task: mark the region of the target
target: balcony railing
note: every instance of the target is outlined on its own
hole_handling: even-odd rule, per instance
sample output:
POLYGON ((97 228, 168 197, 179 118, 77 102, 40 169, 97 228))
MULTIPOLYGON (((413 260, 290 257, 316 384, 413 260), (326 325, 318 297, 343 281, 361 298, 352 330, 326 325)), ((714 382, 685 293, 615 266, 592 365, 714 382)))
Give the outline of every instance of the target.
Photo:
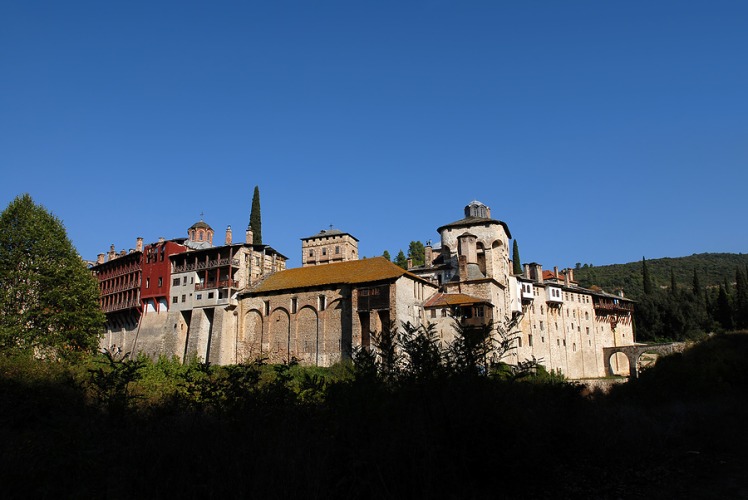
POLYGON ((632 303, 626 302, 621 302, 617 303, 605 301, 605 302, 594 302, 594 308, 599 311, 604 313, 607 312, 615 313, 616 312, 631 312, 635 309, 632 303))
POLYGON ((140 288, 140 280, 135 282, 125 283, 114 286, 104 287, 101 290, 101 295, 109 295, 111 294, 129 290, 136 289, 140 288))
POLYGON ((102 309, 105 313, 128 309, 138 308, 140 305, 140 299, 131 299, 133 300, 122 301, 114 304, 102 305, 102 309))
POLYGON ((201 261, 194 263, 185 264, 180 266, 175 266, 174 273, 178 273, 222 267, 230 265, 237 268, 240 264, 239 259, 230 259, 226 258, 224 259, 215 259, 207 261, 201 261))
POLYGON ((196 283, 195 288, 196 291, 204 290, 208 289, 225 288, 239 288, 239 281, 228 279, 230 280, 210 281, 202 283, 196 283))

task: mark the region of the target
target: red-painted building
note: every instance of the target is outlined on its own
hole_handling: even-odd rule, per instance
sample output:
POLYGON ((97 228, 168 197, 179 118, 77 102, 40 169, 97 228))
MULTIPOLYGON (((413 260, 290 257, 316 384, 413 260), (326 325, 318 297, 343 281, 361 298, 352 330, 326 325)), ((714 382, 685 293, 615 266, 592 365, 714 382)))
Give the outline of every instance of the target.
POLYGON ((147 245, 143 250, 142 267, 142 281, 140 295, 142 306, 142 311, 146 314, 150 312, 163 312, 168 311, 171 281, 171 267, 170 256, 187 251, 187 247, 176 242, 160 240, 159 242, 147 245))

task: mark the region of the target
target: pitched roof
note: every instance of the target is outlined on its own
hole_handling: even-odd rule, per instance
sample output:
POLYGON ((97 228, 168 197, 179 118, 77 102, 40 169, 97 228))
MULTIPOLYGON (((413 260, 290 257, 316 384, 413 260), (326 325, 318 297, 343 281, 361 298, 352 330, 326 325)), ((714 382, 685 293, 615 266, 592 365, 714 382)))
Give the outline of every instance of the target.
POLYGON ((324 237, 337 236, 347 235, 354 239, 354 240, 359 241, 359 240, 349 233, 333 228, 328 229, 323 229, 318 233, 312 236, 301 238, 302 241, 312 239, 320 238, 324 237))
POLYGON ((461 293, 438 293, 426 301, 423 307, 428 308, 464 305, 480 303, 489 303, 486 300, 461 293))
POLYGON ((469 216, 464 218, 442 226, 437 229, 437 232, 441 233, 443 229, 475 226, 489 224, 497 224, 502 226, 506 232, 508 237, 511 238, 511 234, 506 223, 495 219, 471 216, 469 216))
POLYGON ((274 273, 253 288, 249 289, 246 293, 253 294, 303 288, 319 287, 340 284, 358 284, 391 280, 407 275, 416 280, 423 281, 423 279, 410 273, 382 257, 365 259, 290 269, 274 273))

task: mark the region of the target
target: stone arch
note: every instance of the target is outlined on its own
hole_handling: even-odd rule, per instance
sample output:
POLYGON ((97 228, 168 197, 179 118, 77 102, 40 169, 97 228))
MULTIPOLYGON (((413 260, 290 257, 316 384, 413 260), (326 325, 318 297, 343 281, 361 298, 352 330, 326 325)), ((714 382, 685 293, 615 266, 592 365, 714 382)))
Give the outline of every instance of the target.
POLYGON ((319 316, 317 310, 310 306, 305 306, 296 314, 296 339, 297 351, 296 355, 304 362, 315 364, 319 363, 318 357, 319 351, 319 316))
POLYGON ((631 364, 628 356, 622 351, 616 351, 611 353, 608 359, 608 365, 610 368, 610 375, 629 376, 631 372, 631 364))
POLYGON ((272 363, 278 363, 290 361, 290 357, 292 350, 290 331, 290 316, 288 311, 284 308, 278 308, 272 311, 268 319, 269 322, 268 327, 268 360, 272 363))
POLYGON ((323 314, 324 330, 324 334, 319 336, 323 340, 323 353, 327 360, 327 364, 331 364, 341 359, 341 353, 344 348, 345 326, 343 322, 343 310, 344 304, 341 299, 337 299, 329 304, 323 314))
POLYGON ((237 341, 237 362, 249 360, 260 356, 262 348, 263 326, 262 316, 259 310, 255 309, 251 309, 245 313, 239 333, 237 341))

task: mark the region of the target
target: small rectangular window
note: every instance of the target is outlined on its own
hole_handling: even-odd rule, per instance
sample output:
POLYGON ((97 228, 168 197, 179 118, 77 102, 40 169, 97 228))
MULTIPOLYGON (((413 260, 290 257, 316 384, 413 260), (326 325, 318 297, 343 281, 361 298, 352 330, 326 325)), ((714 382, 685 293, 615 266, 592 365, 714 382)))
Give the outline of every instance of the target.
POLYGON ((172 302, 176 304, 177 302, 178 304, 178 296, 173 296, 172 302))
POLYGON ((207 298, 210 299, 214 298, 214 292, 209 292, 207 298))
POLYGON ((150 285, 150 278, 146 278, 146 289, 149 289, 150 285))
POLYGON ((431 309, 430 312, 430 317, 432 318, 436 318, 436 309, 431 309))
POLYGON ((163 283, 163 279, 164 278, 160 277, 158 279, 158 287, 162 287, 163 283))
POLYGON ((533 337, 534 336, 530 335, 528 337, 528 343, 529 347, 532 347, 533 345, 533 337))
POLYGON ((202 294, 196 294, 196 298, 197 300, 201 300, 202 298, 202 294))
POLYGON ((340 247, 338 246, 335 247, 335 252, 336 254, 340 254, 340 247))
POLYGON ((182 303, 186 302, 186 295, 182 295, 181 298, 181 302, 184 302, 182 303))
POLYGON ((268 316, 270 315, 270 301, 265 301, 265 315, 268 316))
POLYGON ((185 277, 187 276, 183 277, 183 285, 186 285, 187 283, 187 277, 185 277))
POLYGON ((323 256, 327 255, 327 249, 325 248, 322 249, 322 254, 323 256))
POLYGON ((294 297, 294 298, 291 299, 291 313, 295 314, 297 311, 298 299, 294 297))
POLYGON ((174 278, 173 281, 172 286, 179 286, 180 282, 180 279, 178 278, 174 278))
POLYGON ((319 309, 320 311, 324 311, 326 307, 326 298, 324 295, 320 295, 319 298, 319 309))

